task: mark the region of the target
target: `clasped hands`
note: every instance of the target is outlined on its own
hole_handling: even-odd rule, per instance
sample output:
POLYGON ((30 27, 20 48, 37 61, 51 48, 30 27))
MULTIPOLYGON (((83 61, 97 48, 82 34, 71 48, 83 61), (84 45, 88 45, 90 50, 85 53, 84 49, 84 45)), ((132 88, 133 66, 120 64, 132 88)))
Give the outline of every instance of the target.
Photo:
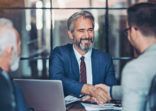
POLYGON ((111 99, 109 92, 109 86, 108 86, 104 84, 91 85, 89 84, 84 84, 83 89, 82 87, 81 93, 85 94, 86 96, 85 95, 82 99, 82 101, 95 102, 98 104, 103 104, 110 101, 111 99))

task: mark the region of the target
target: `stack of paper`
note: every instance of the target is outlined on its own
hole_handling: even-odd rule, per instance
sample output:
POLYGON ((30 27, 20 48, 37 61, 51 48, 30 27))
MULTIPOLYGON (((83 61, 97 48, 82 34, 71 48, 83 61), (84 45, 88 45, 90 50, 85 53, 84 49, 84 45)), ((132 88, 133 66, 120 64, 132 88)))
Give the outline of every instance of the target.
POLYGON ((65 97, 65 104, 67 105, 74 102, 79 101, 80 101, 80 99, 71 95, 69 95, 65 97))
POLYGON ((82 103, 82 104, 85 108, 87 111, 94 111, 103 110, 107 110, 111 109, 120 111, 122 108, 123 107, 116 107, 116 105, 112 103, 106 103, 101 105, 86 103, 82 103))

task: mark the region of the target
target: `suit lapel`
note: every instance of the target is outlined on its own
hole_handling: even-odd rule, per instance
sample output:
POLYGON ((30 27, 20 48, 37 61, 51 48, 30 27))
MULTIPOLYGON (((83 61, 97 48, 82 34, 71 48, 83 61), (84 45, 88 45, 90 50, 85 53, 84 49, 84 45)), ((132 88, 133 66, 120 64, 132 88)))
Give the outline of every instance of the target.
POLYGON ((78 63, 76 57, 74 53, 74 51, 72 47, 72 44, 70 48, 71 50, 71 64, 72 62, 71 67, 73 68, 70 68, 74 70, 73 71, 74 76, 73 77, 75 76, 77 81, 78 79, 79 81, 79 68, 78 63))

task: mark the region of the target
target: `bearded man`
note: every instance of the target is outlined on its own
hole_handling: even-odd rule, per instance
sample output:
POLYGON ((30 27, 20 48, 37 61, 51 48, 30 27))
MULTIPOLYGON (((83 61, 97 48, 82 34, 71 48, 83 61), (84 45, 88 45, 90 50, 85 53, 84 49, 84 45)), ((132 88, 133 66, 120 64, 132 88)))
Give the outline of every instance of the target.
POLYGON ((92 14, 90 12, 86 11, 75 12, 71 17, 70 16, 67 22, 69 39, 70 38, 72 40, 73 44, 66 44, 68 45, 60 46, 55 48, 51 51, 50 62, 50 79, 61 80, 63 84, 64 92, 65 96, 70 95, 79 96, 86 95, 91 99, 85 99, 88 101, 93 101, 99 103, 97 104, 102 104, 111 99, 109 95, 106 91, 101 88, 96 88, 95 85, 100 84, 105 84, 109 86, 115 85, 116 84, 116 80, 114 71, 114 67, 112 61, 112 57, 108 54, 106 53, 93 48, 94 42, 94 18, 92 14))

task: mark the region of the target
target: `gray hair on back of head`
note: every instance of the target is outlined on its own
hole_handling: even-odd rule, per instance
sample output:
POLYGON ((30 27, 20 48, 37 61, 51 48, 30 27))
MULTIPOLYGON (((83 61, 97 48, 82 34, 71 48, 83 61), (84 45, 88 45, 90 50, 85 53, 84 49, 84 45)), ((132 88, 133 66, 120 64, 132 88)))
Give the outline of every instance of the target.
POLYGON ((12 47, 16 52, 17 48, 16 46, 17 38, 16 37, 17 35, 14 28, 12 21, 8 19, 4 18, 0 18, 0 53, 1 53, 8 47, 12 47))
POLYGON ((11 21, 8 19, 4 18, 0 18, 0 26, 13 27, 13 25, 12 21, 11 21))

